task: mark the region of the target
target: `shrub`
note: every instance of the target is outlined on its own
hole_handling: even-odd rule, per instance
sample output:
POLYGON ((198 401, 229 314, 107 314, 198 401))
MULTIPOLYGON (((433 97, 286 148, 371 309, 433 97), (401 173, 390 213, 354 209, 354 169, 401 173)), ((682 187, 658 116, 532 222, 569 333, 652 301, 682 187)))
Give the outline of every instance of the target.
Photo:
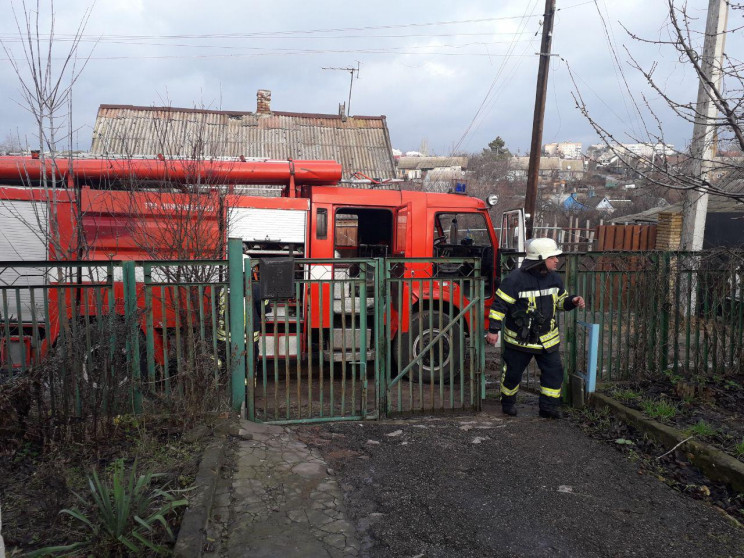
MULTIPOLYGON (((93 505, 88 514, 78 509, 64 509, 60 513, 67 514, 84 526, 89 532, 87 539, 72 544, 41 549, 34 552, 28 556, 41 556, 72 553, 85 550, 98 552, 108 555, 127 550, 139 555, 147 549, 159 553, 167 553, 161 542, 165 538, 172 541, 174 537, 166 516, 189 503, 186 499, 179 499, 176 495, 177 491, 150 487, 153 479, 162 475, 150 473, 137 476, 135 463, 127 476, 124 471, 124 464, 121 458, 115 462, 111 485, 101 481, 95 470, 88 480, 93 505)), ((88 505, 89 501, 75 492, 74 494, 82 503, 88 505)))

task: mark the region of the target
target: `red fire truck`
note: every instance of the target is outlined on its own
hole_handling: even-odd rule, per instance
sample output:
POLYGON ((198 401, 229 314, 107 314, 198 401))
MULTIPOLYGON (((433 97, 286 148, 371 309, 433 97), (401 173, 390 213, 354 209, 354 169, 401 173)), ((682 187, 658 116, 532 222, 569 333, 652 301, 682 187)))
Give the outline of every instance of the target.
MULTIPOLYGON (((486 309, 497 284, 497 241, 486 202, 463 194, 408 191, 371 186, 363 188, 341 183, 341 166, 333 161, 213 161, 150 159, 59 159, 43 162, 35 157, 0 157, 0 260, 84 260, 88 261, 174 259, 224 258, 227 238, 241 237, 246 255, 257 257, 292 256, 296 258, 331 259, 382 257, 433 259, 442 256, 479 258, 481 273, 485 277, 486 309), (188 224, 188 231, 172 223, 188 224)), ((412 302, 397 310, 417 315, 393 319, 390 330, 392 337, 432 335, 419 329, 433 323, 428 314, 466 301, 454 282, 427 289, 412 284, 406 298, 412 302)), ((322 304, 307 290, 308 329, 333 324, 332 314, 343 306, 343 293, 336 293, 322 304)), ((53 344, 59 332, 60 319, 55 313, 55 304, 49 304, 49 315, 33 327, 48 323, 51 330, 42 334, 46 345, 53 344)), ((432 276, 432 262, 407 262, 402 273, 406 277, 432 276)), ((288 349, 294 355, 309 350, 296 338, 288 349)), ((156 355, 160 354, 162 330, 155 326, 156 355)), ((278 342, 262 348, 271 357, 278 342)), ((414 348, 423 345, 407 338, 405 345, 414 348)), ((121 300, 121 283, 116 283, 117 301, 121 300)), ((167 328, 168 316, 155 321, 167 328)), ((138 285, 138 304, 145 305, 138 285)), ((85 312, 96 313, 92 303, 85 312)), ((22 335, 15 340, 23 345, 22 335)))

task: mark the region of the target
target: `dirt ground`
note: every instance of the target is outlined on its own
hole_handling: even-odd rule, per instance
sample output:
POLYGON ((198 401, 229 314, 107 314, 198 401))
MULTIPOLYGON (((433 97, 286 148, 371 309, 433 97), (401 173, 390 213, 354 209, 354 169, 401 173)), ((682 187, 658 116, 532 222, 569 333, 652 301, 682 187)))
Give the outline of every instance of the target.
POLYGON ((606 393, 629 407, 643 411, 654 419, 672 426, 722 450, 744 462, 744 376, 728 376, 712 374, 704 376, 668 371, 662 375, 605 389, 606 393))
MULTIPOLYGON (((713 502, 709 493, 719 490, 693 474, 684 481, 686 492, 676 490, 663 482, 666 469, 648 466, 643 451, 664 452, 655 447, 614 443, 621 434, 634 444, 633 434, 610 420, 604 422, 578 413, 570 420, 552 421, 537 418, 536 397, 524 395, 518 418, 503 418, 495 401, 487 402, 482 414, 456 417, 425 417, 389 422, 341 423, 296 427, 300 439, 321 451, 345 492, 347 511, 363 536, 365 557, 565 556, 570 557, 623 556, 744 556, 744 529, 715 505, 728 498, 729 513, 744 516, 744 500, 724 496, 713 502)), ((669 471, 686 467, 673 465, 669 471)))
MULTIPOLYGON (((183 489, 193 484, 203 448, 203 440, 184 440, 181 429, 158 423, 147 425, 125 424, 107 439, 96 443, 49 446, 45 451, 33 440, 22 441, 19 448, 0 447, 0 504, 2 508, 2 533, 9 556, 20 556, 31 550, 58 544, 68 544, 85 540, 89 533, 67 515, 60 515, 60 509, 77 508, 88 514, 96 515, 77 499, 73 492, 89 499, 88 477, 95 468, 107 481, 115 459, 124 458, 127 467, 131 467, 136 458, 140 474, 148 471, 163 474, 156 480, 159 487, 174 489, 183 489)), ((175 517, 168 517, 175 524, 181 521, 182 508, 175 517)), ((107 555, 107 551, 101 551, 101 555, 107 555)))

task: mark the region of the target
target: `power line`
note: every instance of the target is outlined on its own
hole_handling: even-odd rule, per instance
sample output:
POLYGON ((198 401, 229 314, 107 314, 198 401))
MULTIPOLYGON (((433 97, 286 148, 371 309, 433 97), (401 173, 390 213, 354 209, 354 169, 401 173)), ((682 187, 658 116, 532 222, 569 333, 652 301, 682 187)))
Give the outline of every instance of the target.
POLYGON ((492 95, 500 76, 506 67, 506 63, 513 55, 513 50, 518 38, 523 34, 526 27, 526 23, 528 19, 534 17, 534 10, 537 3, 533 0, 532 14, 528 15, 530 8, 529 4, 526 8, 524 13, 520 18, 520 27, 517 35, 507 51, 505 58, 502 62, 483 99, 471 121, 453 149, 453 153, 457 151, 471 132, 477 127, 476 123, 486 107, 496 95, 492 95))
MULTIPOLYGON (((268 31, 248 33, 217 33, 195 34, 153 35, 127 35, 119 34, 107 35, 83 36, 82 40, 93 40, 98 42, 121 41, 202 39, 214 39, 287 38, 305 38, 309 35, 320 33, 357 32, 381 30, 400 29, 469 24, 514 20, 523 20, 525 15, 517 16, 509 16, 428 22, 356 27, 326 28, 307 30, 268 31)), ((74 34, 54 33, 54 41, 68 41, 77 39, 74 34)), ((0 41, 10 42, 15 41, 24 41, 24 38, 9 34, 0 34, 0 41)), ((560 9, 565 10, 593 3, 594 0, 583 1, 560 9)), ((521 34, 519 32, 513 33, 505 32, 491 32, 482 34, 495 35, 521 34)), ((43 40, 49 40, 49 35, 39 34, 39 38, 43 40)), ((422 35, 396 35, 403 37, 414 37, 422 35)), ((360 38, 355 36, 344 36, 336 38, 360 38)), ((533 18, 541 16, 533 14, 527 17, 533 18)), ((455 35, 467 35, 472 33, 458 33, 455 35)), ((321 38, 333 38, 335 37, 317 37, 321 38)))

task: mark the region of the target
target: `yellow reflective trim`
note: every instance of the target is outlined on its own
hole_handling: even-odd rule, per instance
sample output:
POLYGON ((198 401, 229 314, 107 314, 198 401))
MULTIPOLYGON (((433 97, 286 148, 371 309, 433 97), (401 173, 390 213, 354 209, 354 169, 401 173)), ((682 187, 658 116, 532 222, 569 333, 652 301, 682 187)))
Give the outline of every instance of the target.
POLYGON ((499 321, 503 320, 504 316, 505 318, 505 313, 496 311, 496 310, 491 309, 489 313, 489 318, 499 321))
POLYGON ((541 336, 540 335, 540 340, 543 342, 549 341, 559 335, 559 333, 558 329, 554 329, 545 334, 541 336))
POLYGON ((546 388, 548 387, 541 386, 541 394, 552 398, 559 398, 561 395, 561 390, 560 388, 556 389, 546 388))
POLYGON ((518 297, 521 298, 533 298, 537 297, 550 295, 554 295, 558 293, 558 287, 552 287, 545 289, 538 290, 520 291, 518 297))
POLYGON ((560 338, 556 337, 553 341, 543 342, 543 345, 546 349, 554 346, 560 343, 560 338))
POLYGON ((526 348, 538 349, 542 349, 543 345, 538 344, 526 343, 522 343, 518 341, 516 332, 511 331, 507 328, 504 328, 504 338, 506 342, 515 345, 526 348))
POLYGON ((497 296, 506 302, 510 304, 514 304, 517 300, 513 298, 505 293, 500 289, 498 289, 496 295, 497 296))
POLYGON ((506 388, 502 383, 500 390, 501 393, 505 395, 510 396, 515 395, 519 390, 519 386, 518 384, 515 388, 511 389, 506 388))
POLYGON ((520 347, 534 349, 539 350, 544 348, 542 344, 521 343, 514 339, 507 337, 505 339, 506 342, 520 347))

